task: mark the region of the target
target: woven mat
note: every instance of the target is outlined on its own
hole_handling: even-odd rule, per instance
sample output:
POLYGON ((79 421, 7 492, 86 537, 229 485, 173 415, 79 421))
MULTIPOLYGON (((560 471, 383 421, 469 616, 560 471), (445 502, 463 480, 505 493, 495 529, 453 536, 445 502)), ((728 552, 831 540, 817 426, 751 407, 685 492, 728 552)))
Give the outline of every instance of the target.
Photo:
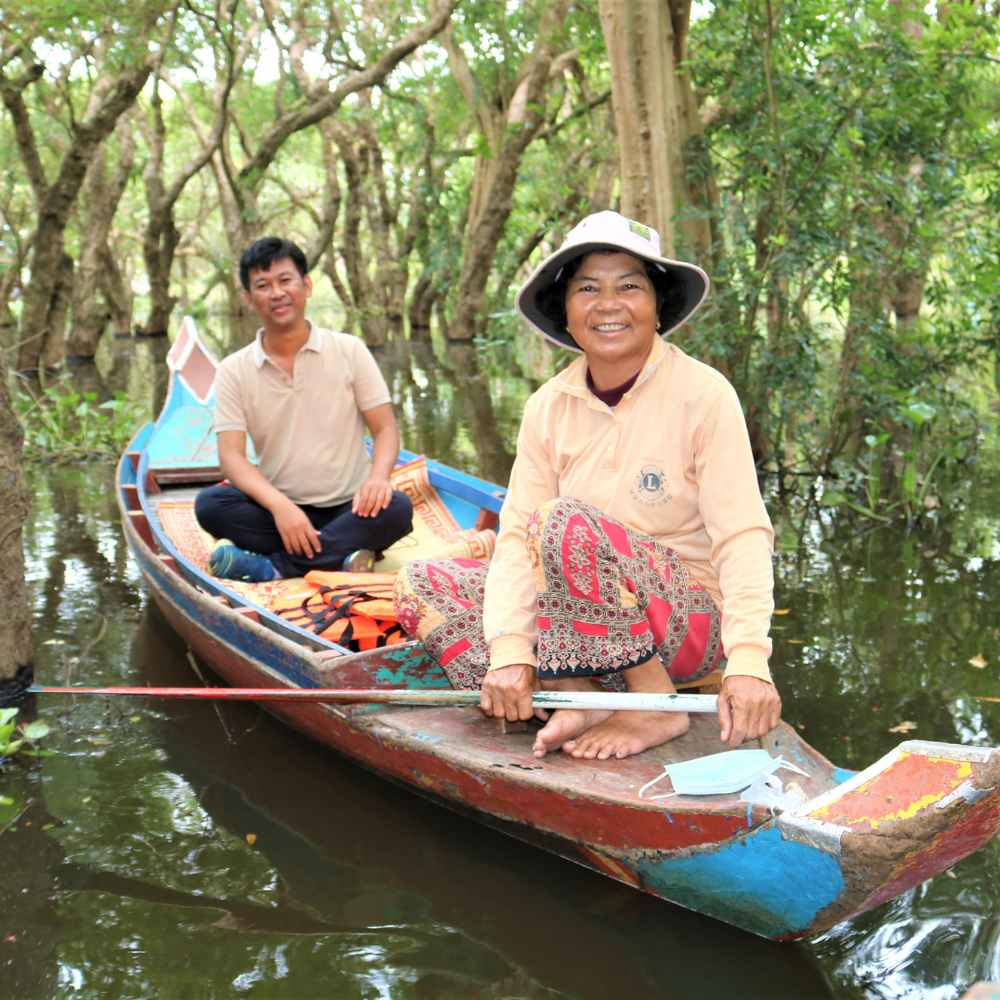
MULTIPOLYGON (((395 469, 391 477, 394 488, 405 492, 412 501, 414 510, 413 531, 388 549, 375 568, 377 572, 392 573, 416 558, 471 558, 488 561, 494 549, 496 536, 492 530, 461 529, 429 481, 425 460, 421 458, 395 469)), ((163 500, 159 507, 159 518, 164 531, 183 555, 207 573, 208 558, 215 539, 201 528, 194 515, 193 500, 163 500)), ((255 584, 226 580, 226 586, 257 604, 270 608, 275 601, 299 593, 305 586, 302 577, 255 584)))

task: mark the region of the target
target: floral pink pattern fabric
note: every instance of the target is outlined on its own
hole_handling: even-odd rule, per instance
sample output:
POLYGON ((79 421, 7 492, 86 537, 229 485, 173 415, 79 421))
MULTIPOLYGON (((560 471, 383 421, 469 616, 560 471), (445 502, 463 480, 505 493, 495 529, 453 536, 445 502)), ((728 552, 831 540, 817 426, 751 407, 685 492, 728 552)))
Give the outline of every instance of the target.
MULTIPOLYGON (((624 689, 622 671, 659 656, 675 682, 693 681, 716 669, 722 658, 720 613, 705 588, 695 582, 674 551, 610 518, 590 505, 565 497, 548 502, 530 518, 527 527, 528 571, 534 574, 537 592, 537 669, 541 680, 591 676, 607 688, 624 689)), ((420 638, 456 687, 475 688, 481 684, 490 656, 483 634, 482 607, 487 567, 474 560, 413 561, 398 576, 395 597, 399 620, 407 632, 420 638)))

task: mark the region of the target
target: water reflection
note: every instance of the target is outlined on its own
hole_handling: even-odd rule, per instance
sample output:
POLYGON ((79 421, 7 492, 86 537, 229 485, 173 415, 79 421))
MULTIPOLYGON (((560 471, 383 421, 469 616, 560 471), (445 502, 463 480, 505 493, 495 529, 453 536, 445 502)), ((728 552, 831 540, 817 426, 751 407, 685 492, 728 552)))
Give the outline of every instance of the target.
MULTIPOLYGON (((586 997, 599 995, 741 997, 956 997, 976 979, 1000 978, 1000 843, 996 842, 946 875, 806 945, 776 946, 645 897, 500 836, 394 788, 289 732, 251 705, 210 706, 168 702, 116 703, 82 700, 38 706, 59 731, 52 741, 58 755, 0 771, 0 792, 16 800, 16 810, 0 814, 0 830, 24 807, 28 811, 0 836, 6 853, 0 885, 13 940, 0 949, 0 973, 12 991, 29 996, 191 996, 586 997)), ((903 539, 893 532, 843 524, 797 500, 775 516, 779 537, 775 667, 785 698, 785 714, 823 754, 846 766, 865 766, 904 737, 889 730, 910 721, 915 737, 981 744, 1000 742, 1000 706, 975 696, 997 696, 995 605, 1000 594, 995 480, 983 476, 949 529, 903 539)), ((79 683, 192 683, 185 651, 146 600, 116 524, 109 468, 81 467, 33 473, 34 511, 25 539, 29 578, 34 590, 38 679, 55 683, 69 671, 79 683)), ((482 364, 467 358, 468 376, 458 381, 427 353, 412 352, 389 370, 408 445, 485 475, 507 463, 520 406, 532 386, 517 381, 505 395, 482 364)))
POLYGON ((0 794, 12 800, 12 806, 0 805, 0 846, 4 852, 0 868, 0 899, 3 909, 3 927, 0 945, 0 980, 9 996, 40 997, 57 997, 58 957, 61 938, 70 931, 60 919, 55 900, 58 890, 58 869, 64 857, 60 844, 51 832, 54 819, 48 811, 40 788, 42 777, 38 761, 27 759, 0 769, 0 794))
POLYGON ((822 513, 812 520, 813 536, 807 545, 788 546, 788 535, 778 535, 782 544, 776 561, 777 605, 784 613, 774 618, 775 666, 786 701, 786 714, 804 726, 804 734, 828 755, 847 766, 862 767, 893 747, 901 736, 889 730, 906 722, 912 737, 984 745, 1000 744, 1000 706, 976 698, 996 693, 996 662, 990 664, 998 632, 993 605, 1000 588, 1000 560, 969 557, 981 539, 958 533, 904 537, 883 528, 858 538, 856 526, 834 524, 822 513), (830 725, 830 717, 851 722, 838 730, 830 725), (985 653, 987 667, 974 666, 985 653))
POLYGON ((468 345, 453 345, 449 351, 447 366, 440 361, 429 344, 390 345, 378 350, 378 359, 389 383, 400 421, 402 438, 407 448, 433 457, 493 482, 506 484, 513 460, 512 446, 524 401, 530 392, 530 383, 515 376, 507 377, 498 389, 475 348, 468 345))
MULTIPOLYGON (((411 954, 394 956, 396 977, 434 984, 433 996, 508 995, 515 983, 522 996, 586 996, 615 986, 624 995, 724 995, 731 973, 708 959, 721 946, 740 964, 744 996, 772 997, 776 967, 790 996, 828 996, 822 977, 804 952, 766 943, 622 889, 417 799, 300 740, 289 739, 286 729, 245 704, 224 706, 225 728, 201 706, 176 702, 164 713, 161 744, 167 752, 166 767, 183 776, 213 820, 239 838, 252 831, 256 847, 274 866, 281 881, 281 896, 333 922, 410 938, 411 954), (258 766, 242 766, 249 745, 258 766), (244 734, 228 745, 226 732, 244 734), (691 966, 691 954, 700 955, 697 971, 691 966), (294 784, 280 779, 294 773, 294 784)), ((191 679, 182 658, 163 656, 174 639, 154 612, 145 625, 155 656, 136 670, 155 684, 186 683, 191 679)))

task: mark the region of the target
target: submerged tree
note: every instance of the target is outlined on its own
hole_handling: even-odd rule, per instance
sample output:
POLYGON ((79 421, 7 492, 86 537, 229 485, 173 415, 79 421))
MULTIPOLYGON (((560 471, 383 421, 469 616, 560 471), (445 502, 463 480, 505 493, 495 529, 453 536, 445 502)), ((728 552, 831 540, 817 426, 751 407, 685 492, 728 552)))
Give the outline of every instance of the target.
POLYGON ((178 300, 202 319, 228 312, 235 340, 247 339, 232 263, 248 241, 271 230, 301 242, 315 271, 317 315, 379 344, 433 342, 446 367, 467 367, 467 348, 505 347, 492 357, 542 378, 552 365, 512 312, 512 296, 527 271, 586 212, 612 207, 658 226, 668 252, 704 263, 713 281, 713 296, 677 341, 737 384, 762 469, 839 478, 843 496, 872 516, 914 515, 944 471, 970 455, 991 382, 977 366, 1000 358, 996 295, 1000 144, 994 122, 1000 84, 995 28, 985 4, 871 0, 846 7, 815 0, 779 5, 772 0, 529 2, 501 7, 476 0, 389 0, 385 3, 165 0, 104 20, 79 0, 0 11, 0 329, 22 328, 19 368, 58 365, 69 326, 68 353, 94 359, 103 330, 128 331, 134 306, 146 331, 164 332, 178 300))
POLYGON ((619 157, 622 211, 630 217, 647 222, 660 232, 665 254, 671 255, 678 244, 700 261, 707 258, 711 242, 708 224, 709 205, 705 181, 705 164, 700 142, 703 130, 697 100, 687 67, 692 0, 600 0, 599 5, 610 68, 619 157))
POLYGON ((32 652, 30 607, 24 572, 22 533, 29 509, 28 494, 24 483, 22 456, 23 432, 12 408, 9 390, 7 366, 0 351, 0 484, 0 585, 5 596, 5 611, 0 629, 0 704, 19 695, 32 678, 32 652))
POLYGON ((711 114, 705 133, 719 199, 713 211, 715 306, 696 330, 698 344, 740 385, 759 457, 771 468, 834 474, 850 487, 856 503, 883 517, 897 510, 912 518, 951 455, 968 451, 969 409, 952 392, 959 371, 971 372, 983 348, 972 333, 953 318, 959 303, 979 294, 976 284, 956 285, 950 263, 967 226, 976 226, 993 188, 998 151, 996 131, 983 127, 996 85, 995 32, 980 5, 943 4, 931 13, 915 2, 873 2, 834 10, 818 0, 788 6, 758 2, 716 5, 711 16, 696 24, 692 73, 711 114))
POLYGON ((123 114, 133 105, 153 66, 147 50, 155 37, 157 26, 169 3, 149 3, 117 20, 108 19, 74 3, 53 22, 27 11, 23 22, 6 19, 0 24, 3 49, 0 64, 0 95, 12 121, 15 140, 36 201, 36 222, 31 248, 32 279, 25 291, 16 371, 36 377, 43 358, 50 366, 62 359, 62 324, 71 285, 65 242, 66 231, 90 163, 123 114), (62 108, 66 140, 55 147, 40 132, 45 126, 40 116, 51 114, 53 106, 62 108), (56 77, 47 78, 46 69, 55 61, 56 77), (77 76, 82 67, 87 82, 81 87, 77 76), (64 57, 53 61, 53 52, 64 57))
MULTIPOLYGON (((223 140, 210 161, 218 188, 226 238, 234 261, 251 240, 263 234, 262 190, 276 160, 292 138, 337 113, 348 98, 382 82, 405 59, 444 28, 458 0, 442 0, 425 13, 420 6, 381 10, 376 22, 366 18, 346 26, 344 12, 322 6, 302 5, 289 13, 276 3, 263 3, 261 14, 271 42, 277 51, 279 75, 273 91, 271 112, 262 115, 258 102, 231 101, 223 140), (301 61, 307 46, 323 51, 325 60, 321 73, 310 73, 301 61), (368 32, 368 28, 377 28, 378 43, 368 32), (387 44, 386 30, 397 36, 387 44)), ((233 316, 237 326, 242 325, 243 315, 235 287, 230 279, 229 288, 233 316)), ((239 334, 240 340, 252 333, 249 324, 239 334)))

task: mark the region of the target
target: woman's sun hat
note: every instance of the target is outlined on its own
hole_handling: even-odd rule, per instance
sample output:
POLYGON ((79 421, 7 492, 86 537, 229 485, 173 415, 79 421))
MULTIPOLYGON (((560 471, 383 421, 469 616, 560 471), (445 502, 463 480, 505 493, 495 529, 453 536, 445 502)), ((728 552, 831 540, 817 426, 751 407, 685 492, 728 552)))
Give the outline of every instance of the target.
POLYGON ((560 321, 552 315, 553 309, 545 309, 544 296, 560 278, 564 267, 574 260, 596 250, 622 251, 650 263, 670 280, 672 294, 663 297, 659 304, 659 334, 665 336, 685 322, 697 309, 707 296, 710 284, 707 274, 696 265, 663 257, 660 248, 660 237, 655 229, 606 209, 586 217, 571 230, 559 249, 542 262, 521 288, 516 298, 516 307, 523 317, 555 345, 579 352, 580 348, 560 321))

